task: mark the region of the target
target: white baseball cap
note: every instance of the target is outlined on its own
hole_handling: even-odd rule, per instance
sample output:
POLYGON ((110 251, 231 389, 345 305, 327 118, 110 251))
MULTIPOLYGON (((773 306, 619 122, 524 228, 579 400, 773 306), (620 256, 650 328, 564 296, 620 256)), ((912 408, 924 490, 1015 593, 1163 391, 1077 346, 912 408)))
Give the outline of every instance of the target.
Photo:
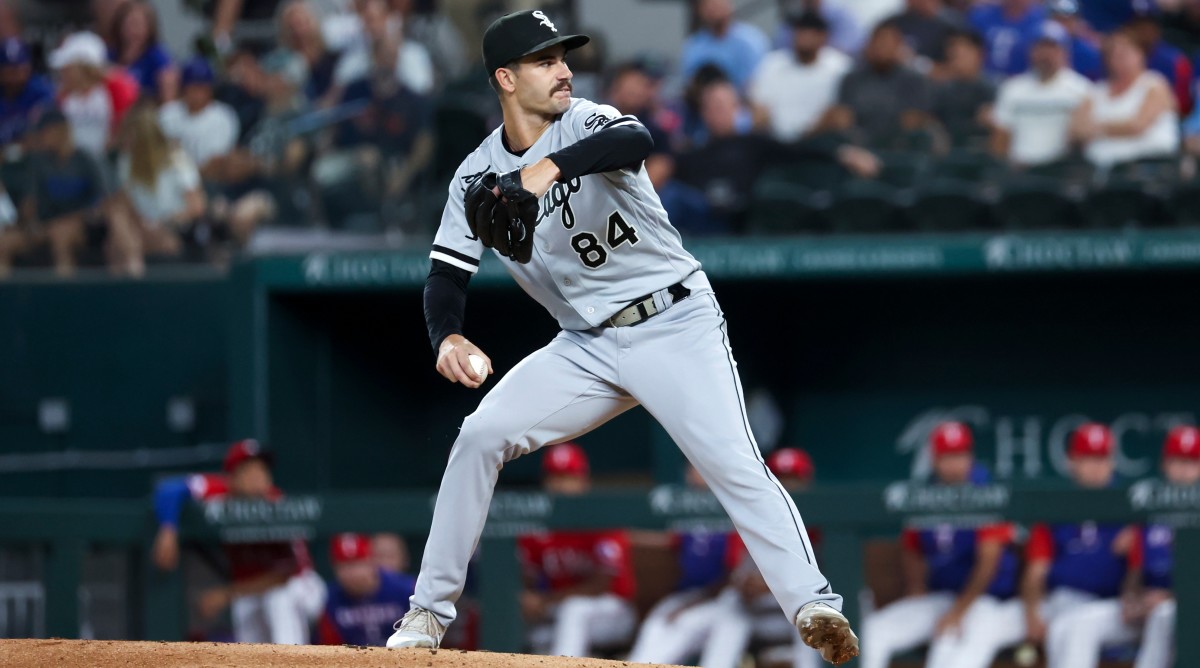
POLYGON ((107 62, 107 49, 102 39, 92 32, 77 32, 66 37, 60 46, 49 55, 48 63, 52 68, 57 69, 73 64, 101 66, 107 62))

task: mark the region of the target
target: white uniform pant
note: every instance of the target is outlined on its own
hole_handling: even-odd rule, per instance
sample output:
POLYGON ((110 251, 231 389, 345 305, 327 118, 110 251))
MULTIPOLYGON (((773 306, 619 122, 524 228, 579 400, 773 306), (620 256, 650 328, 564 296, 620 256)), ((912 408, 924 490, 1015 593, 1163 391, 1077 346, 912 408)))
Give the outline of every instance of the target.
POLYGON ((1146 620, 1141 645, 1134 668, 1170 668, 1173 654, 1175 634, 1176 600, 1172 599, 1163 602, 1151 610, 1146 620))
POLYGON ((231 603, 231 615, 235 640, 242 643, 265 643, 299 645, 310 644, 310 626, 319 616, 325 605, 327 590, 323 581, 314 571, 308 570, 291 578, 284 584, 260 594, 235 598, 231 603))
POLYGON ((455 618, 455 605, 464 585, 468 562, 478 543, 501 467, 512 459, 590 431, 640 403, 661 424, 703 476, 733 522, 786 616, 793 619, 803 605, 821 600, 840 610, 841 600, 818 569, 804 524, 791 498, 765 464, 748 426, 740 381, 726 335, 724 318, 712 293, 701 291, 638 326, 561 332, 554 340, 516 365, 486 395, 475 412, 464 420, 446 466, 412 603, 433 612, 441 623, 449 625, 455 618))
POLYGON ((818 653, 802 642, 793 620, 781 615, 769 596, 765 596, 747 604, 734 588, 726 588, 716 600, 717 615, 713 626, 702 648, 699 664, 702 668, 735 668, 740 664, 752 640, 772 643, 789 644, 793 645, 793 668, 814 668, 823 663, 818 653))
POLYGON ((588 657, 596 646, 602 648, 623 644, 631 638, 636 627, 636 612, 630 602, 613 594, 604 594, 597 596, 574 596, 563 599, 551 613, 552 621, 535 627, 530 631, 530 637, 535 653, 574 657, 588 657))

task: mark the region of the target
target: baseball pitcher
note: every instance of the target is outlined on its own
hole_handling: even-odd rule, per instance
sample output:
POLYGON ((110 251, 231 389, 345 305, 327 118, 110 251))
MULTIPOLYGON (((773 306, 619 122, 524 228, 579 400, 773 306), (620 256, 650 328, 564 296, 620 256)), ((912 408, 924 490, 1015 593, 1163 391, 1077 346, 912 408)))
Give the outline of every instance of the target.
POLYGON ((432 268, 425 288, 425 314, 441 375, 477 389, 493 369, 485 353, 463 335, 467 283, 490 247, 520 286, 560 322, 561 334, 513 368, 465 419, 447 463, 410 612, 398 624, 389 647, 437 647, 447 625, 453 622, 469 559, 480 536, 500 469, 506 462, 547 445, 582 435, 640 403, 660 422, 708 482, 743 538, 785 614, 826 660, 841 664, 857 654, 858 641, 840 610, 841 600, 818 568, 797 509, 764 462, 748 426, 739 378, 729 345, 723 313, 699 264, 683 247, 642 166, 654 143, 643 124, 613 108, 572 97, 572 74, 564 57, 589 41, 585 35, 565 35, 543 11, 509 13, 490 25, 483 38, 484 59, 491 83, 500 98, 504 121, 458 168, 431 254, 432 268))

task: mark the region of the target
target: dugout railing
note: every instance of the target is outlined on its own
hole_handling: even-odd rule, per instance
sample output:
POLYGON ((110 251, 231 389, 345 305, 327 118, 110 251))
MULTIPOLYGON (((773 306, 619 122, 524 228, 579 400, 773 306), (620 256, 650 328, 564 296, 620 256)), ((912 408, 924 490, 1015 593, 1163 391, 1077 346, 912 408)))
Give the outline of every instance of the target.
MULTIPOLYGON (((1016 487, 1000 484, 962 489, 899 482, 883 487, 870 485, 822 487, 795 496, 808 525, 821 529, 820 557, 823 570, 846 596, 847 611, 853 619, 859 616, 857 595, 864 585, 863 544, 874 536, 893 535, 904 525, 953 523, 967 526, 1004 519, 1024 524, 1040 521, 1156 522, 1176 527, 1174 587, 1179 601, 1178 629, 1200 628, 1200 569, 1189 566, 1200 561, 1200 489, 1173 487, 1148 479, 1125 488, 1086 492, 1062 487, 1016 487)), ((128 551, 130 628, 145 639, 180 640, 185 637, 188 606, 183 575, 157 573, 147 562, 154 529, 148 502, 0 500, 0 545, 38 545, 44 548, 45 629, 49 636, 79 637, 81 616, 79 590, 84 557, 92 546, 117 547, 128 551)), ((581 497, 555 497, 537 492, 500 491, 494 499, 476 567, 482 611, 482 646, 491 651, 520 651, 525 643, 517 596, 521 585, 515 547, 516 535, 535 530, 627 527, 652 530, 720 525, 728 520, 711 494, 677 486, 661 486, 648 491, 597 492, 581 497)), ((292 496, 281 503, 229 502, 192 507, 185 513, 180 532, 185 540, 209 543, 300 537, 323 544, 330 535, 344 531, 392 531, 419 536, 427 531, 432 514, 432 492, 292 496)), ((1180 631, 1177 636, 1178 666, 1200 665, 1200 635, 1180 631)))

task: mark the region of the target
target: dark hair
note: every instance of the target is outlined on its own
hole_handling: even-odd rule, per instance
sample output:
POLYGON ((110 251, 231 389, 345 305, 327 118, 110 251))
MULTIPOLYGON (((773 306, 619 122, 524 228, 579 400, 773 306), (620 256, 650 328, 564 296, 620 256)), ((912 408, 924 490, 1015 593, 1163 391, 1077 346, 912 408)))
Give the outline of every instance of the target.
POLYGON ((122 32, 122 26, 129 15, 136 11, 144 11, 148 25, 148 32, 146 46, 148 48, 158 43, 158 19, 156 11, 149 3, 142 0, 129 0, 120 5, 114 13, 111 24, 107 28, 113 42, 113 48, 116 58, 120 59, 124 54, 124 50, 126 46, 122 32))
POLYGON ((974 30, 961 29, 952 31, 947 37, 947 42, 951 40, 962 40, 968 43, 973 47, 981 52, 985 50, 986 46, 985 40, 980 33, 974 30))
MULTIPOLYGON (((492 89, 498 96, 502 91, 502 89, 495 74, 495 71, 488 73, 488 82, 492 89)), ((501 67, 505 69, 515 69, 518 61, 510 61, 501 67)))
POLYGON ((879 22, 871 32, 871 38, 874 39, 882 33, 889 30, 893 30, 903 34, 903 29, 899 21, 893 17, 879 22))
POLYGON ((787 23, 794 29, 807 29, 816 30, 822 32, 828 32, 829 28, 829 22, 819 13, 812 10, 808 10, 803 12, 793 13, 788 16, 787 23))

